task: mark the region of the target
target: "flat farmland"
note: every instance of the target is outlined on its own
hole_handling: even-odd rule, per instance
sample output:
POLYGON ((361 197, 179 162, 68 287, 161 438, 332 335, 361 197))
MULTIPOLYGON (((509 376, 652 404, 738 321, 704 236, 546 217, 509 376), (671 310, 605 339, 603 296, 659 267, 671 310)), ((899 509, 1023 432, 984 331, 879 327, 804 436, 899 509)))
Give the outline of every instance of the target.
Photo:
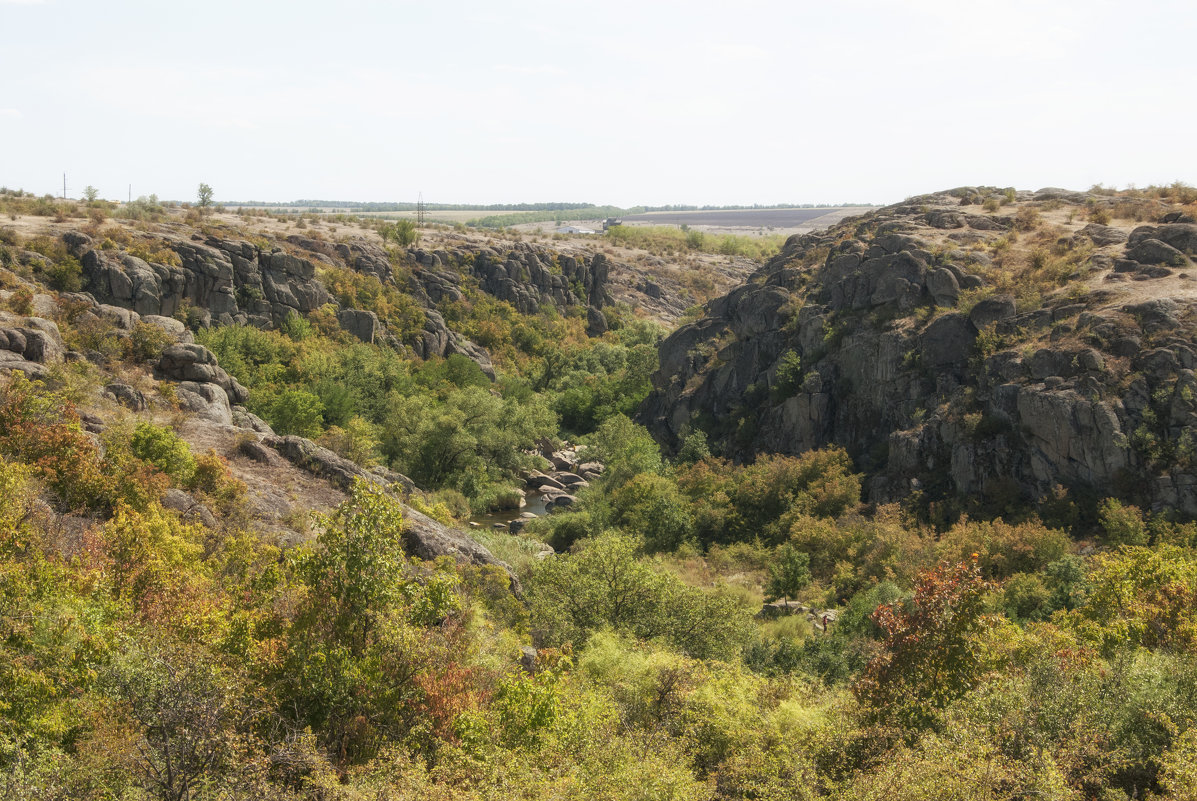
MULTIPOLYGON (((624 224, 671 225, 700 225, 716 227, 785 228, 796 228, 820 217, 845 211, 845 207, 826 208, 756 209, 651 212, 622 217, 624 224)), ((848 213, 860 213, 854 209, 848 213)))
MULTIPOLYGON (((651 212, 620 217, 622 224, 632 226, 683 226, 714 235, 729 234, 747 236, 786 236, 829 228, 847 217, 863 214, 876 208, 875 206, 839 206, 810 208, 718 210, 651 212)), ((540 223, 517 227, 522 230, 549 232, 554 230, 560 223, 540 223)), ((584 227, 601 228, 602 220, 578 220, 571 223, 584 227)))

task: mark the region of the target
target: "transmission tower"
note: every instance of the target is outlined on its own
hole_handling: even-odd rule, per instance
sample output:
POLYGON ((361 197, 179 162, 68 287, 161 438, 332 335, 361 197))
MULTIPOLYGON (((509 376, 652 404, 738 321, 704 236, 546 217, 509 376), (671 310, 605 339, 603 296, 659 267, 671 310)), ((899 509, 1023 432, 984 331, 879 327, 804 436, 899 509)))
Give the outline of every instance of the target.
POLYGON ((417 227, 423 227, 425 220, 425 206, 421 191, 418 196, 417 209, 417 227))

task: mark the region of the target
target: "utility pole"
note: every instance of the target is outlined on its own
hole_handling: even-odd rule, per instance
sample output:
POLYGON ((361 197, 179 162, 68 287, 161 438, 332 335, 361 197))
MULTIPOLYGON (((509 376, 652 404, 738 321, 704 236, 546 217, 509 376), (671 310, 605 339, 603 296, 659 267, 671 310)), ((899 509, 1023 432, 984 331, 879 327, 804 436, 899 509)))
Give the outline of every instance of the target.
POLYGON ((128 198, 126 202, 131 203, 131 182, 128 186, 128 198))
POLYGON ((64 171, 63 176, 63 192, 62 197, 65 202, 66 199, 67 183, 66 178, 66 174, 64 171))
POLYGON ((418 197, 417 208, 417 227, 423 227, 425 218, 425 214, 424 203, 421 190, 418 197))

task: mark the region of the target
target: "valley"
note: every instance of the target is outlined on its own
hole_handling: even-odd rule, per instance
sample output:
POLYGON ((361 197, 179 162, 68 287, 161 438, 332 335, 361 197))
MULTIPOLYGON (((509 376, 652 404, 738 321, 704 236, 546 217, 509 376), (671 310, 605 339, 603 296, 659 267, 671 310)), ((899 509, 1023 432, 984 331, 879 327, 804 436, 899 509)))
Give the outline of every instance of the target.
POLYGON ((16 799, 670 798, 675 799, 1187 798, 1197 758, 1197 344, 1197 189, 1180 184, 1119 191, 957 187, 877 208, 663 212, 624 218, 623 233, 568 235, 529 225, 493 232, 450 223, 406 226, 373 216, 56 199, 0 190, 0 796, 16 799))

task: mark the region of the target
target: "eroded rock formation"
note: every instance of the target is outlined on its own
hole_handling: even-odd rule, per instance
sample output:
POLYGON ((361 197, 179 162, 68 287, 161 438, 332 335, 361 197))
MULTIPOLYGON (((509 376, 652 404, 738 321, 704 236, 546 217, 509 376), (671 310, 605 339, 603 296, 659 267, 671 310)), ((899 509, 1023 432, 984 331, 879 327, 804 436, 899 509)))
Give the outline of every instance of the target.
POLYGON ((705 314, 664 341, 654 390, 641 409, 641 419, 664 444, 675 448, 688 430, 705 429, 724 455, 744 461, 761 452, 797 453, 830 445, 844 446, 867 476, 870 499, 887 502, 919 489, 933 497, 959 496, 999 503, 1005 498, 1044 499, 1060 489, 1125 495, 1155 507, 1197 514, 1197 486, 1193 426, 1197 421, 1197 346, 1197 288, 1187 273, 1197 252, 1197 225, 1182 221, 1133 227, 1085 223, 1085 216, 1104 202, 1103 198, 1051 189, 1003 199, 1001 208, 982 211, 983 190, 958 190, 914 199, 850 221, 827 232, 795 237, 746 284, 706 305, 705 314))

